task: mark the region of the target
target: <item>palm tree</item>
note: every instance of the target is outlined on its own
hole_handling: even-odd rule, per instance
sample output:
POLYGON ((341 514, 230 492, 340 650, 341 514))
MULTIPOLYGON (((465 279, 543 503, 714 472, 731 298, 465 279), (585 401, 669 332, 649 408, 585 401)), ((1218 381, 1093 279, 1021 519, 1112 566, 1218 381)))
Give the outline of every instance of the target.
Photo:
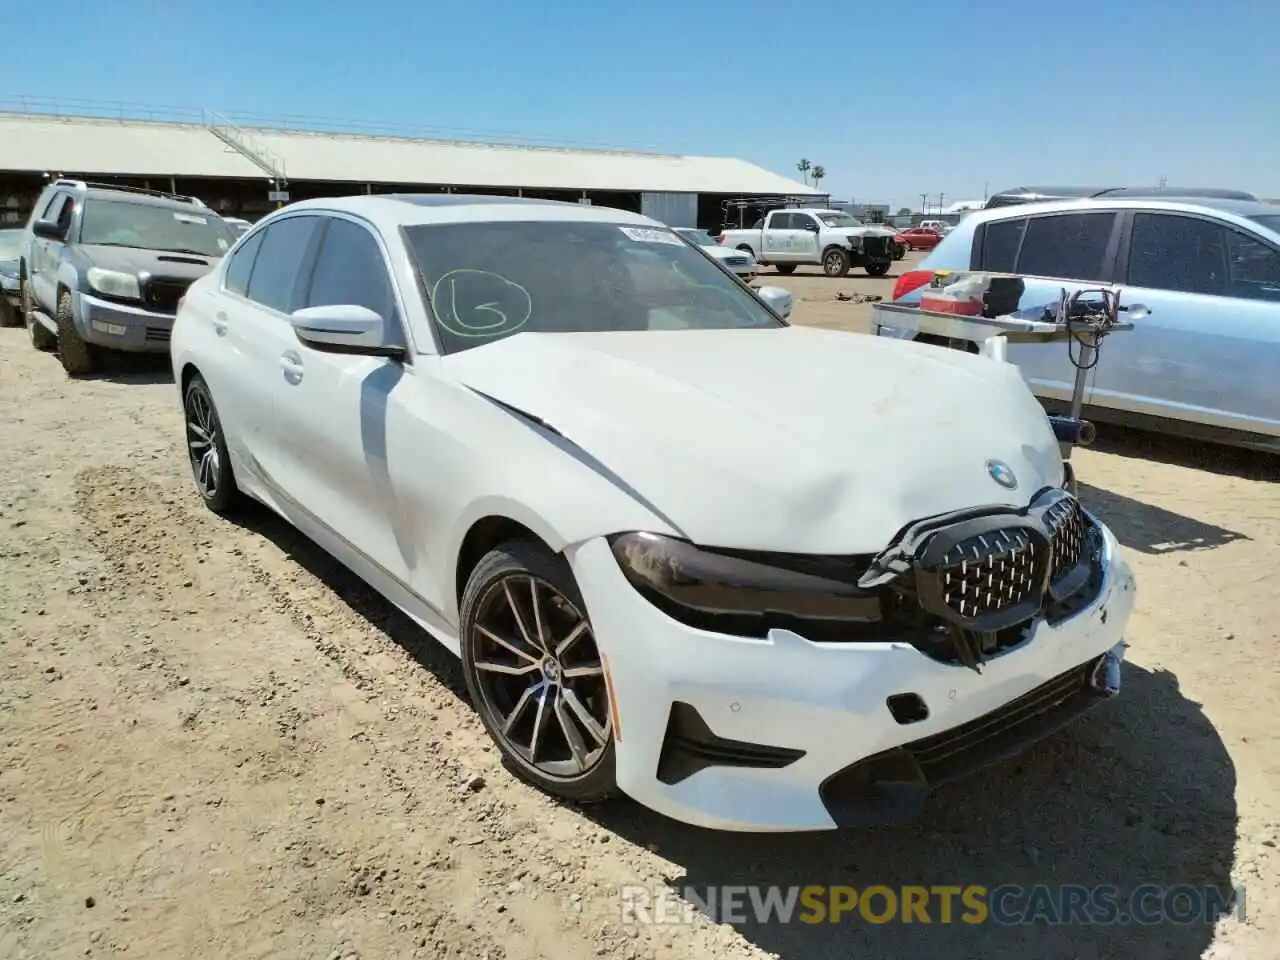
POLYGON ((811 171, 812 183, 814 187, 818 186, 820 182, 825 176, 825 168, 820 165, 813 166, 811 171))
POLYGON ((797 170, 801 173, 805 184, 808 185, 808 174, 812 167, 811 163, 808 159, 802 158, 796 165, 797 170))

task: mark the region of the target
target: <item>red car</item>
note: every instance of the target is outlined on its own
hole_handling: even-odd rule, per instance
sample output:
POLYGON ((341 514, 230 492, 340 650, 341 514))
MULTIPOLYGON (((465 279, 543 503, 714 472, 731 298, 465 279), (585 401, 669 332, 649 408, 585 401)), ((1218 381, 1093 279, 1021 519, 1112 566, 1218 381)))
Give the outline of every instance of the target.
POLYGON ((934 249, 943 239, 941 234, 934 230, 916 227, 903 230, 896 234, 894 239, 896 243, 904 245, 910 250, 923 250, 928 251, 934 249))

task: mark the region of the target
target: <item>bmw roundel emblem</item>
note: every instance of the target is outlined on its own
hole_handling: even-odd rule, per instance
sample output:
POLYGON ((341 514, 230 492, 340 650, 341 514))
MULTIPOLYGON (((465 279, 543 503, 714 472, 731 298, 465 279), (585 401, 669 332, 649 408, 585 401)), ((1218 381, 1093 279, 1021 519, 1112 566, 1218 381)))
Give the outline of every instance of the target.
POLYGON ((993 480, 1003 487, 1011 490, 1017 487, 1017 478, 1011 467, 999 460, 992 459, 986 462, 986 469, 993 480))

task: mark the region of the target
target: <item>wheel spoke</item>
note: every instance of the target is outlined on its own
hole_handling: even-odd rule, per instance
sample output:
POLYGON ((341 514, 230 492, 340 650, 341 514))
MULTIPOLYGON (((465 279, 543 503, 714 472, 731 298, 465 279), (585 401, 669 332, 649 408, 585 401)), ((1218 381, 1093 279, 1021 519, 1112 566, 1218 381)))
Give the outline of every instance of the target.
POLYGON ((580 771, 586 768, 589 752, 566 706, 563 695, 555 697, 554 710, 558 723, 570 750, 575 767, 580 771))
POLYGON ((538 594, 538 581, 532 576, 529 580, 530 586, 530 599, 534 618, 535 640, 539 648, 544 651, 550 652, 550 645, 543 618, 541 605, 538 594))
POLYGON ((554 653, 557 659, 563 659, 565 655, 572 647, 588 630, 588 625, 585 620, 581 620, 557 646, 554 653))
POLYGON ((189 432, 195 436, 195 441, 203 445, 210 443, 210 438, 207 430, 195 422, 189 421, 187 425, 189 432))
POLYGON ((528 661, 532 664, 538 664, 538 658, 521 649, 513 642, 481 624, 477 623, 475 628, 488 639, 502 647, 514 655, 528 661))
POLYGON ((214 475, 214 453, 211 447, 204 452, 200 459, 198 481, 202 489, 208 492, 213 492, 216 481, 214 475))
POLYGON ((538 669, 538 664, 534 662, 525 664, 506 664, 489 660, 476 660, 475 665, 477 669, 489 672, 517 676, 528 674, 538 669))
POLYGON ((538 698, 537 704, 528 751, 528 760, 536 765, 538 748, 550 717, 548 707, 549 691, 545 684, 541 689, 541 694, 538 698))
POLYGON ((538 647, 527 625, 511 588, 509 580, 504 580, 502 585, 505 598, 514 618, 523 640, 532 648, 538 649, 538 647))
POLYGON ((608 733, 591 714, 574 691, 566 686, 563 690, 563 697, 568 707, 587 733, 591 736, 598 746, 603 746, 607 741, 608 733))
POLYGON ((534 700, 541 692, 544 687, 540 682, 526 688, 521 694, 511 712, 504 721, 502 731, 504 736, 509 737, 512 731, 534 700))
POLYGON ((601 663, 596 662, 594 663, 582 664, 572 667, 567 667, 562 669, 562 676, 567 679, 578 679, 603 676, 603 668, 601 663))

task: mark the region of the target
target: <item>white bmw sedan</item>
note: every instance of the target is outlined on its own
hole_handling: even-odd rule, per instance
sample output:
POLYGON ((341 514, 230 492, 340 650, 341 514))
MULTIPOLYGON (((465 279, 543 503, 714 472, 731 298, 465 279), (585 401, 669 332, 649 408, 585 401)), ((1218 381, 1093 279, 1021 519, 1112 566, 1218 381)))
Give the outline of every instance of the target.
POLYGON ((196 488, 218 513, 252 496, 317 541, 460 656, 474 705, 512 771, 555 796, 589 802, 621 792, 674 818, 719 829, 791 831, 906 820, 918 815, 929 789, 1019 750, 1119 690, 1124 630, 1134 598, 1134 581, 1111 533, 1069 494, 1053 429, 1014 366, 930 346, 788 325, 789 296, 775 287, 752 291, 666 227, 638 215, 597 207, 484 197, 406 195, 303 201, 269 215, 245 234, 213 273, 191 285, 173 327, 172 354, 196 488))

